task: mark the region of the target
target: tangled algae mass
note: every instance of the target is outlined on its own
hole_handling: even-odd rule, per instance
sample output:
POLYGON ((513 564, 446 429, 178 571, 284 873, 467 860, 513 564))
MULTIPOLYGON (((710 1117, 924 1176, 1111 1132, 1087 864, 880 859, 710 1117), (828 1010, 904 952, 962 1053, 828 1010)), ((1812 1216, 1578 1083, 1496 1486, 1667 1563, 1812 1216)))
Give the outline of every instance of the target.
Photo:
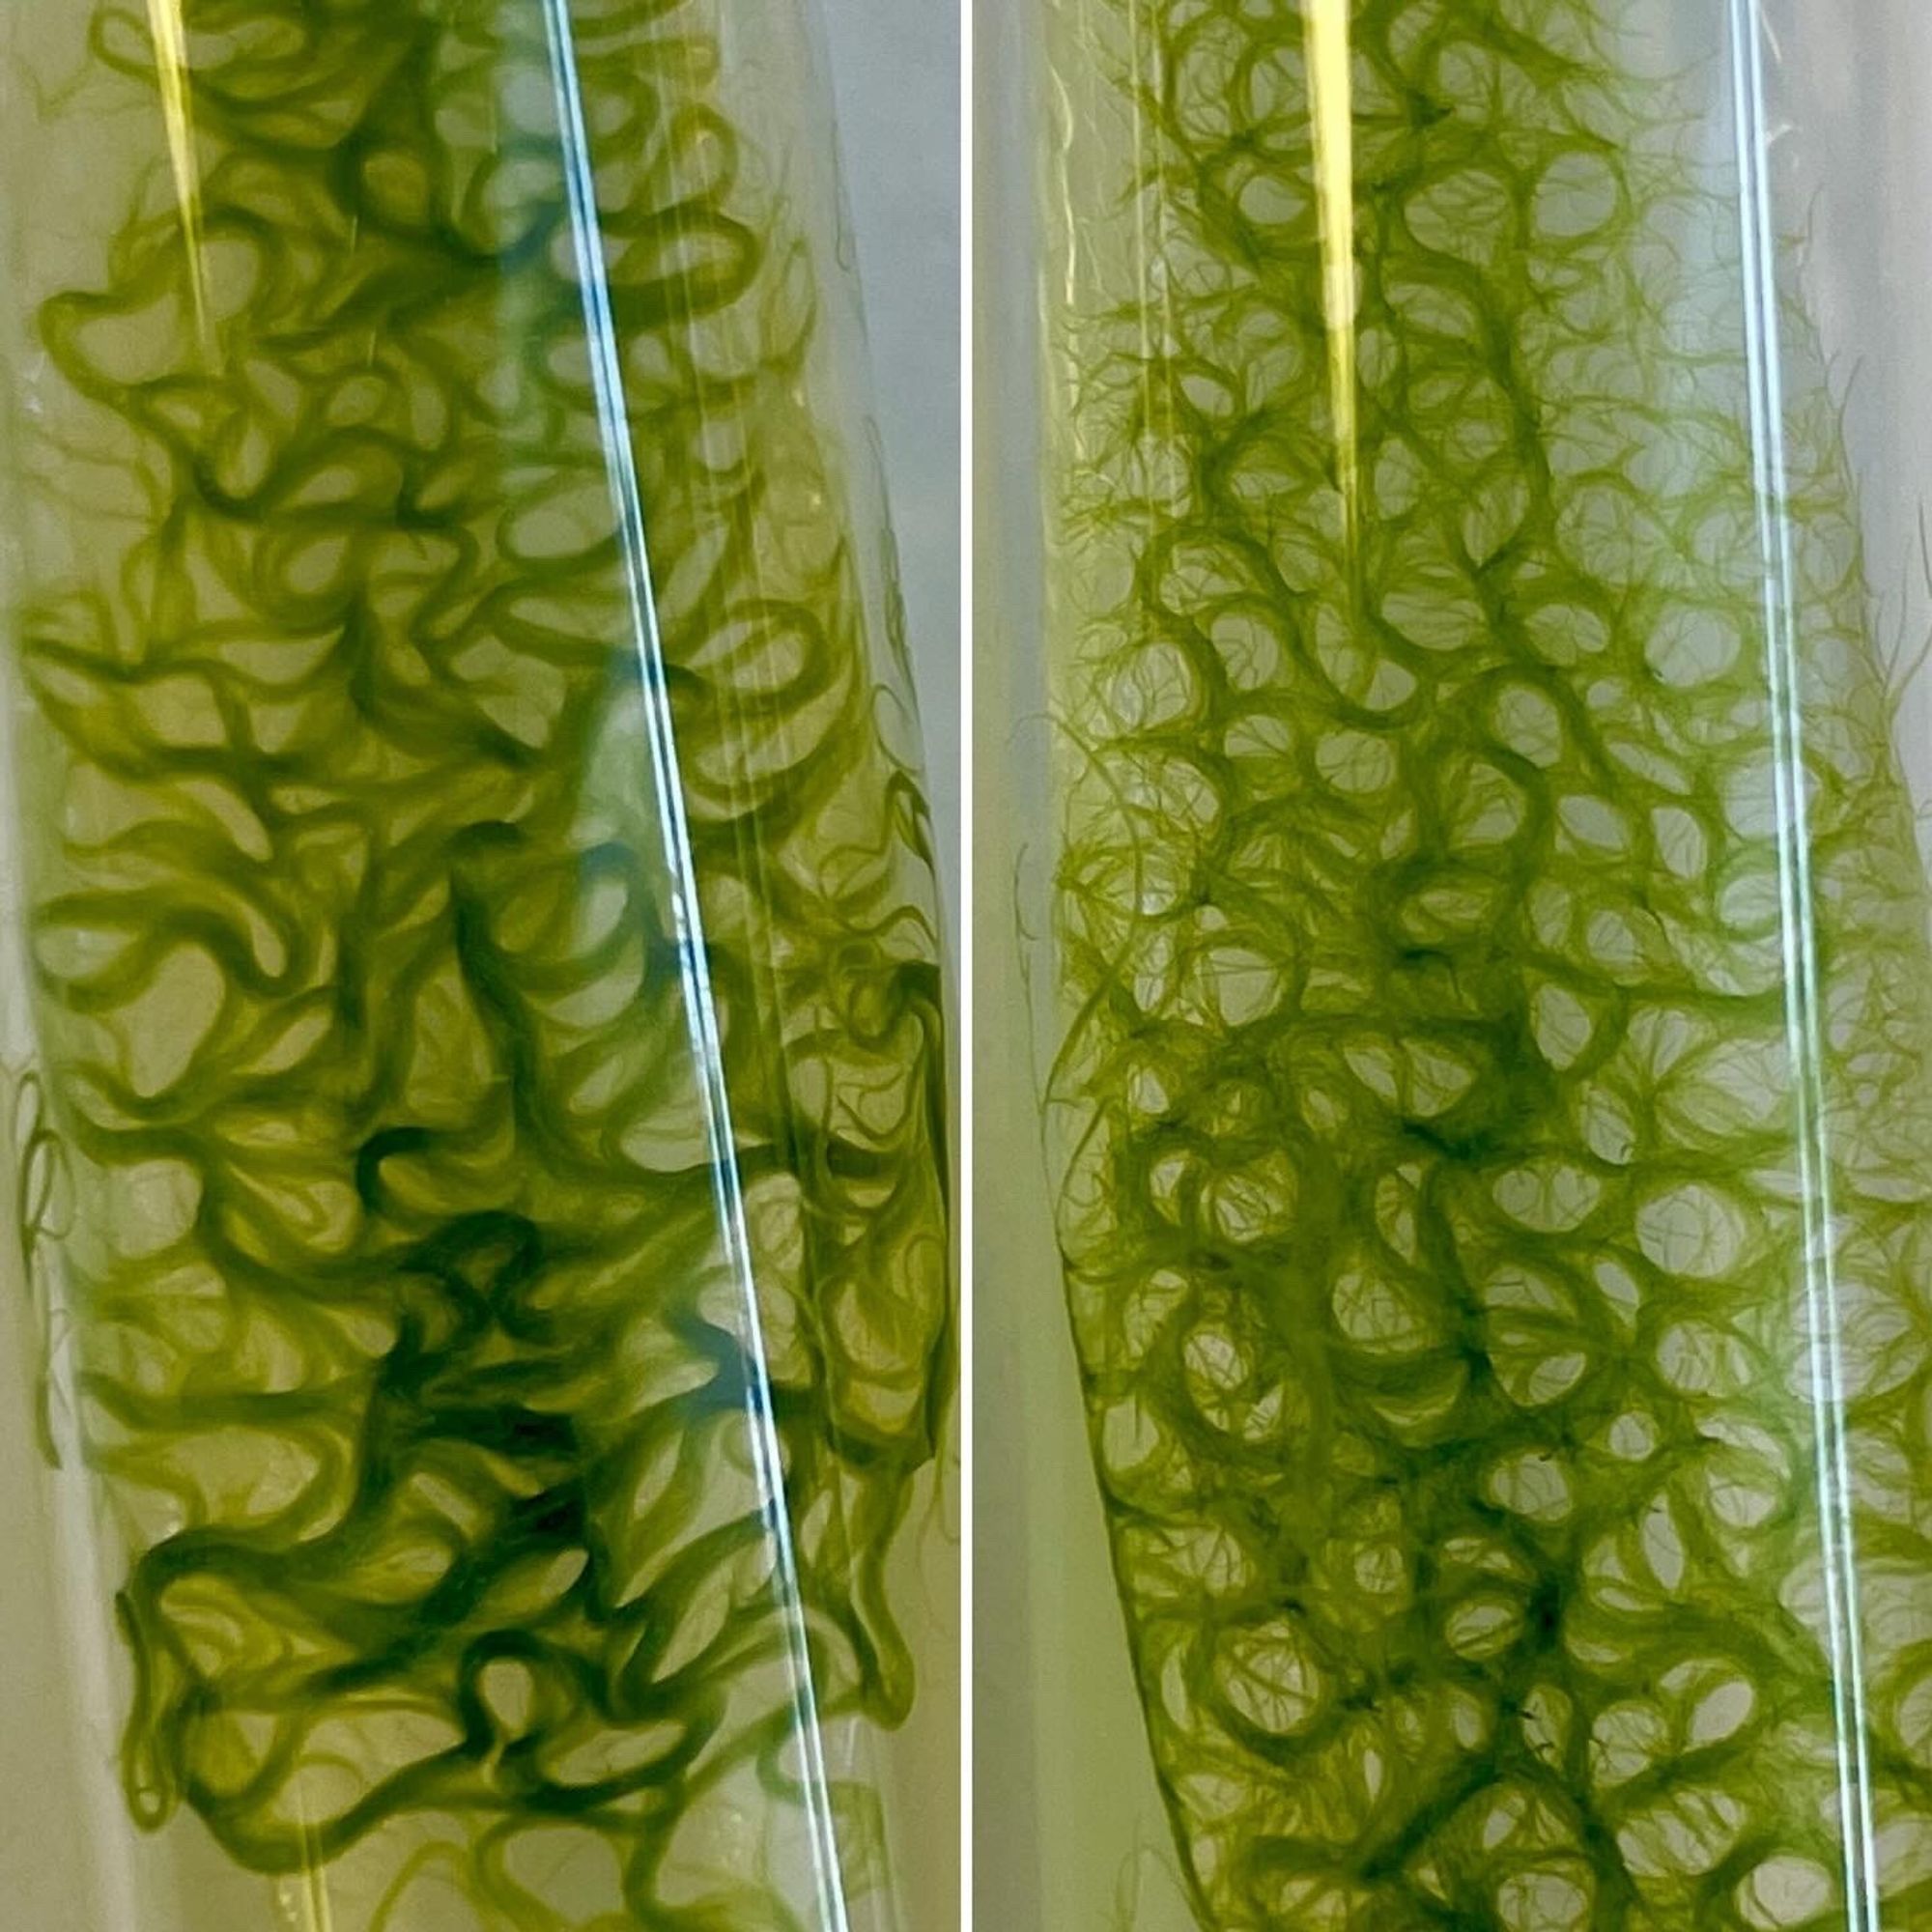
POLYGON ((889 1550, 934 1454, 950 1362, 940 1009, 926 830, 896 678, 823 419, 824 323, 781 156, 753 136, 725 51, 753 21, 703 0, 192 0, 151 8, 88 2, 10 25, 49 188, 27 251, 36 342, 28 371, 16 667, 32 707, 20 757, 43 1080, 66 1172, 58 1264, 79 1442, 120 1536, 127 1803, 148 1828, 175 1820, 334 1932, 820 1927, 881 1883, 879 1803, 838 1739, 907 1712, 912 1662, 886 1593, 889 1550))
MULTIPOLYGON (((1678 90, 1634 69, 1647 31, 1700 14, 1576 0, 1157 0, 1058 7, 1060 261, 1052 402, 1054 682, 1065 730, 1057 922, 1068 1018, 1052 1095, 1067 1130, 1060 1228, 1096 1463, 1155 1766, 1203 1927, 1303 1931, 1905 1932, 1932 1921, 1932 1147, 1925 892, 1835 420, 1789 303, 1767 342, 1726 127, 1672 119, 1678 90), (1753 341, 1782 362, 1784 475, 1763 431, 1753 341)), ((1677 71, 1723 92, 1723 52, 1677 71)))

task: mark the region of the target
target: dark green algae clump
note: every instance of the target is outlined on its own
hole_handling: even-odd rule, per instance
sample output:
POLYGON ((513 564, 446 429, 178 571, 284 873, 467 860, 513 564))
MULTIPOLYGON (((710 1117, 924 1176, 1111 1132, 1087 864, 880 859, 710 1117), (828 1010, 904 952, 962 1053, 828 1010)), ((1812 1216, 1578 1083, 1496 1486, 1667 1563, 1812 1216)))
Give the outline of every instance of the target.
POLYGON ((1070 1021, 1052 1085, 1068 1150, 1060 1227, 1096 1463, 1157 1775, 1203 1927, 1335 1932, 1821 1932, 1932 1922, 1932 1186, 1926 900, 1833 415, 1786 315, 1788 598, 1769 630, 1736 192, 1666 119, 1673 90, 1626 73, 1616 10, 1576 0, 1359 0, 1347 10, 1350 294, 1343 328, 1323 250, 1336 167, 1310 120, 1320 26, 1298 7, 1166 3, 1067 16, 1069 99, 1102 98, 1067 133, 1076 301, 1057 336, 1055 674, 1067 741, 1057 923, 1070 1021))
POLYGON ((229 1863, 295 1885, 337 1930, 817 1927, 823 1895, 880 1882, 878 1798, 808 1731, 905 1716, 913 1667, 886 1591, 893 1541, 933 1459, 950 1381, 942 1028, 925 819, 814 394, 824 361, 812 270, 768 158, 739 127, 708 6, 612 0, 512 5, 189 0, 175 47, 157 14, 96 6, 82 71, 40 74, 49 141, 138 139, 153 158, 97 270, 43 292, 17 665, 33 707, 22 776, 45 1087, 69 1179, 60 1261, 82 1444, 127 1552, 117 1609, 131 1669, 125 1784, 144 1826, 191 1813, 229 1863), (618 497, 636 478, 665 667, 649 667, 618 497), (766 1410, 784 1463, 784 1539, 761 1491, 753 1419, 766 1410), (652 708, 675 737, 684 809, 674 818, 653 788, 652 708))

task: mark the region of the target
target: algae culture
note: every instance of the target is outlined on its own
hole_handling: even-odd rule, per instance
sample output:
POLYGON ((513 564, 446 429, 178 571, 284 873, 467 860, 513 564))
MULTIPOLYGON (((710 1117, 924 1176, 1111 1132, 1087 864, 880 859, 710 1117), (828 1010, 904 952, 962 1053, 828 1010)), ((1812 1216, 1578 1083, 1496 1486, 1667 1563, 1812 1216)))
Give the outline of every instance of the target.
POLYGON ((1205 1932, 1907 1932, 1932 1921, 1932 954, 1913 803, 1892 739, 1893 654, 1871 631, 1850 469, 1787 229, 1771 204, 1754 10, 1519 0, 1055 0, 1049 11, 1048 653, 1058 735, 1054 944, 1060 1045, 1049 1091, 1065 1286, 1132 1665, 1178 1859, 1205 1932))
POLYGON ((829 237, 814 232, 789 0, 79 0, 9 10, 14 330, 10 658, 36 1031, 34 1176, 59 1161, 61 1208, 29 1236, 49 1293, 48 1434, 89 1475, 116 1635, 121 1800, 150 1861, 140 1928, 283 1924, 308 1932, 832 1932, 891 1922, 884 1800, 863 1740, 905 1718, 915 1690, 892 1560, 937 1456, 952 1363, 940 985, 929 847, 887 546, 838 422, 829 237))

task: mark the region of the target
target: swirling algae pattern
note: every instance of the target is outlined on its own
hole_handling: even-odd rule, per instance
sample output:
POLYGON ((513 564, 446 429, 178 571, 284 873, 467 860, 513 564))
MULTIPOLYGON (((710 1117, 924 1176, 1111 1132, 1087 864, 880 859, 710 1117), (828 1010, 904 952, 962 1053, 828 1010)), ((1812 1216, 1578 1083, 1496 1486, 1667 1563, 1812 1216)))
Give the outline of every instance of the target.
MULTIPOLYGON (((43 292, 17 660, 38 723, 22 758, 38 1020, 67 1187, 59 1267, 74 1336, 76 1430, 128 1552, 117 1615, 130 1668, 124 1784, 143 1826, 190 1815, 230 1864, 324 1898, 335 1930, 815 1927, 803 1828, 810 1754, 788 1660, 801 1619, 820 1721, 896 1723, 913 1698, 912 1659, 886 1591, 891 1549, 936 1452, 951 1362, 941 1015, 927 832, 887 625, 874 623, 822 404, 822 303, 778 158, 733 104, 710 0, 187 0, 178 9, 91 4, 82 72, 38 75, 47 141, 143 139, 156 156, 94 272, 43 292), (704 1134, 668 827, 650 786, 646 706, 670 719, 764 1356, 753 1347, 704 1134), (661 679, 639 655, 611 440, 637 474, 665 659, 661 679), (781 1454, 794 1586, 762 1494, 747 1418, 767 1401, 781 1454)), ((879 1797, 834 1753, 829 1805, 852 1899, 881 1881, 879 1797)))
POLYGON ((1072 301, 1054 336, 1052 646, 1064 748, 1056 923, 1068 1019, 1050 1092, 1065 1156, 1060 1236, 1096 1465, 1155 1768, 1202 1926, 1329 1932, 1758 1932, 1918 1926, 1932 1917, 1932 1348, 1926 898, 1835 420, 1798 316, 1785 315, 1795 690, 1782 713, 1768 661, 1737 197, 1596 0, 1352 0, 1341 75, 1302 7, 1232 0, 1060 6, 1059 256, 1072 301), (1792 911, 1774 775, 1782 746, 1802 746, 1809 895, 1792 911), (1338 308, 1326 107, 1346 84, 1350 289, 1338 308), (1815 1047, 1819 1164, 1802 1167, 1798 1060, 1815 1047), (1786 945, 1809 922, 1821 992, 1802 1011, 1786 945), (1849 1476, 1848 1522, 1824 1520, 1833 1468, 1849 1476))

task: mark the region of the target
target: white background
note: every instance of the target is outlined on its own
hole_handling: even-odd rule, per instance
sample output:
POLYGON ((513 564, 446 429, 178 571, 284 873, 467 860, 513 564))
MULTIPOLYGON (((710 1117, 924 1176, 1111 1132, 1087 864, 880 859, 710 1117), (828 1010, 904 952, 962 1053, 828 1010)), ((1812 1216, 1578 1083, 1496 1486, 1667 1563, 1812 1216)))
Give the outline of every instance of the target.
MULTIPOLYGON (((839 149, 870 346, 870 408, 879 432, 899 553, 950 944, 956 962, 966 952, 961 907, 960 531, 960 26, 957 0, 815 0, 835 93, 839 149)), ((961 1873, 957 1833, 960 1696, 956 1629, 959 1478, 947 1476, 949 1533, 926 1549, 920 1586, 938 1614, 924 1657, 927 1687, 907 1728, 888 1743, 889 1779, 901 1806, 895 1847, 908 1932, 947 1932, 956 1924, 961 1873), (941 1649, 940 1630, 951 1631, 954 1649, 941 1649)))
POLYGON ((960 30, 955 0, 818 0, 837 100, 839 141, 870 338, 873 404, 884 447, 888 487, 901 558, 939 853, 955 956, 959 951, 960 722, 959 717, 959 264, 960 30))

